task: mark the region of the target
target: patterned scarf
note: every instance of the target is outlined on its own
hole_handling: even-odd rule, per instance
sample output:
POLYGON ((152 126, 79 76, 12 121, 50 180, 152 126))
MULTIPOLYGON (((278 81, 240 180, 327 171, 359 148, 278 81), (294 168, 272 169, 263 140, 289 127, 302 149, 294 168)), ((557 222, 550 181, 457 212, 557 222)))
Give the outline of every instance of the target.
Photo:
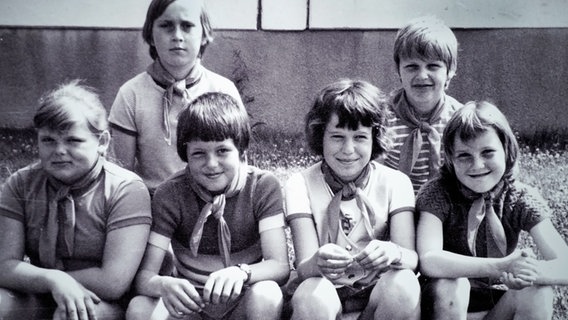
POLYGON ((367 164, 356 179, 347 183, 341 180, 333 171, 325 161, 322 161, 321 169, 324 175, 324 179, 331 189, 334 195, 327 209, 328 222, 323 231, 326 243, 336 243, 338 234, 340 221, 342 215, 340 207, 341 201, 348 201, 355 198, 357 205, 361 212, 369 236, 373 239, 374 235, 373 227, 375 224, 375 216, 374 211, 367 197, 362 189, 367 185, 370 177, 370 164, 367 164))
POLYGON ((403 122, 406 125, 413 130, 408 136, 404 142, 400 151, 399 170, 408 175, 411 173, 417 160, 423 143, 422 132, 426 132, 428 141, 430 145, 429 174, 429 180, 436 176, 441 165, 441 137, 437 130, 431 125, 439 121, 442 113, 445 108, 445 99, 442 99, 431 112, 427 120, 418 119, 414 110, 410 105, 403 90, 400 90, 395 96, 393 100, 394 108, 394 112, 403 122))
MULTIPOLYGON (((217 231, 218 237, 218 245, 220 253, 223 258, 225 267, 231 266, 230 251, 231 253, 231 235, 230 230, 224 218, 224 214, 226 198, 230 198, 238 194, 244 187, 246 183, 247 177, 248 166, 245 162, 241 162, 237 173, 230 184, 222 194, 213 196, 209 191, 200 185, 192 178, 189 179, 190 186, 195 193, 206 203, 202 209, 192 232, 190 239, 190 248, 193 256, 197 256, 199 247, 203 232, 204 225, 209 216, 213 215, 218 221, 218 227, 217 231)), ((188 166, 187 168, 187 174, 191 176, 188 166)))
POLYGON ((47 268, 64 270, 64 264, 60 258, 69 258, 73 256, 74 249, 75 223, 76 219, 75 212, 75 205, 72 192, 84 189, 94 182, 101 174, 104 163, 104 158, 100 156, 93 168, 79 180, 72 185, 66 185, 52 177, 48 178, 48 189, 49 199, 42 230, 41 228, 39 247, 39 257, 41 265, 47 268))
POLYGON ((468 212, 468 230, 467 235, 468 245, 473 255, 477 256, 476 248, 477 236, 481 222, 486 218, 486 237, 487 253, 488 257, 504 257, 507 253, 507 244, 505 232, 501 220, 503 208, 503 203, 504 199, 502 195, 504 187, 504 182, 500 181, 493 189, 488 192, 481 194, 474 192, 460 184, 460 191, 465 197, 473 202, 468 212), (494 200, 498 200, 497 206, 499 214, 496 213, 494 200))
POLYGON ((199 81, 203 74, 204 69, 199 58, 185 79, 176 80, 163 66, 157 58, 146 70, 155 82, 166 88, 162 99, 163 115, 163 129, 165 134, 164 138, 167 144, 171 146, 172 140, 172 130, 169 118, 170 116, 171 105, 173 101, 174 95, 180 96, 182 99, 184 107, 190 100, 190 98, 187 89, 199 81))

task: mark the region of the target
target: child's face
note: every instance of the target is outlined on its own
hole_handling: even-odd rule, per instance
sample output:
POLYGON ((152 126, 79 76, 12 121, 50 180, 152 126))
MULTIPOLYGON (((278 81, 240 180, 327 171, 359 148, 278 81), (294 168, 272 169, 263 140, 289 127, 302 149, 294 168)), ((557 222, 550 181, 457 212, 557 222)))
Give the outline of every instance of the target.
POLYGON ((361 125, 355 130, 351 130, 347 128, 337 128, 339 122, 337 114, 333 114, 326 126, 323 138, 323 157, 335 174, 345 182, 354 180, 368 163, 371 158, 373 142, 372 135, 372 129, 361 125))
POLYGON ((100 154, 104 153, 108 147, 109 135, 107 131, 98 136, 91 132, 88 127, 85 118, 81 121, 77 122, 67 131, 60 131, 43 128, 38 129, 38 143, 39 155, 43 168, 47 173, 66 184, 72 184, 89 172, 96 162, 100 154))
POLYGON ((444 94, 447 82, 449 81, 447 65, 442 61, 438 60, 424 60, 416 58, 406 58, 400 60, 399 69, 399 73, 404 91, 405 90, 406 96, 411 105, 420 113, 426 113, 432 110, 440 100, 444 94))
POLYGON ((202 5, 202 1, 190 0, 176 0, 167 7, 163 14, 154 21, 152 31, 152 43, 155 47, 162 64, 172 75, 176 76, 180 74, 184 77, 194 65, 196 61, 203 39, 202 35, 203 31, 200 19, 202 5))
POLYGON ((479 193, 483 193, 491 190, 502 178, 506 169, 506 155, 502 144, 495 130, 490 127, 475 138, 468 141, 463 141, 458 137, 455 138, 454 145, 454 153, 452 160, 457 178, 464 185, 473 191, 479 193))
POLYGON ((228 139, 221 141, 208 141, 194 140, 187 143, 187 151, 188 166, 191 174, 198 184, 212 192, 217 192, 225 190, 230 184, 237 173, 240 165, 240 154, 232 139, 228 139))

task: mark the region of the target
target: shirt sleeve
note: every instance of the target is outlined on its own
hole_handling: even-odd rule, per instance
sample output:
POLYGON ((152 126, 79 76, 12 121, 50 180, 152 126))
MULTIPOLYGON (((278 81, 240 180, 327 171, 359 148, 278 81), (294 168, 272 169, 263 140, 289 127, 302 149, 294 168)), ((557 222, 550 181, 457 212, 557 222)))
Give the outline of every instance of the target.
POLYGON ((150 198, 147 188, 141 180, 133 180, 131 181, 123 182, 120 187, 115 191, 115 195, 110 202, 109 208, 110 212, 107 224, 107 231, 111 231, 120 228, 140 224, 146 224, 150 225, 152 221, 150 198))
POLYGON ((518 195, 518 199, 513 211, 513 217, 518 217, 519 227, 523 230, 528 231, 537 224, 546 219, 550 219, 552 212, 546 201, 537 189, 529 186, 523 185, 518 195))
POLYGON ((416 209, 418 213, 423 212, 428 212, 438 217, 441 221, 445 220, 450 210, 449 200, 446 194, 443 190, 440 180, 436 179, 437 180, 432 180, 423 185, 418 194, 416 200, 416 209))
POLYGON ((284 188, 286 220, 289 221, 296 218, 305 217, 312 217, 312 213, 307 188, 305 183, 304 176, 300 173, 293 174, 287 181, 284 188))
POLYGON ((260 176, 256 187, 256 191, 254 195, 255 199, 255 215, 259 222, 259 232, 274 228, 284 227, 283 208, 283 203, 281 187, 276 177, 271 173, 264 171, 260 176))
POLYGON ((131 133, 136 133, 135 113, 134 109, 135 105, 135 99, 133 90, 129 90, 125 84, 119 90, 110 110, 108 119, 112 127, 118 127, 120 130, 131 133))
POLYGON ((159 186, 156 190, 152 199, 152 216, 153 214, 152 232, 160 234, 165 237, 171 239, 175 230, 180 223, 181 219, 179 211, 177 207, 177 195, 182 192, 176 192, 175 188, 172 187, 168 180, 166 182, 159 186))
POLYGON ((393 186, 390 191, 391 192, 390 201, 389 212, 389 216, 392 216, 403 211, 414 211, 415 207, 415 199, 414 192, 412 184, 410 180, 406 175, 399 171, 394 171, 395 175, 391 182, 393 186))
POLYGON ((6 217, 14 219, 23 222, 24 220, 24 197, 23 192, 20 188, 24 186, 20 178, 20 174, 21 173, 17 172, 10 176, 4 184, 0 190, 0 215, 6 217))

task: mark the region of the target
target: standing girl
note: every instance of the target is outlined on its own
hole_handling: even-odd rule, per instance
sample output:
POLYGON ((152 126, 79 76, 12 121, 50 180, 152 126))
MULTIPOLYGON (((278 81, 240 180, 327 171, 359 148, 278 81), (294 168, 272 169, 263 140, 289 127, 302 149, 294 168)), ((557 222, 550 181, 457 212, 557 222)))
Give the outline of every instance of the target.
POLYGON ((126 82, 120 89, 110 111, 109 121, 113 130, 113 153, 116 158, 125 168, 133 170, 140 175, 152 194, 159 183, 185 166, 177 155, 175 146, 176 136, 177 118, 180 111, 189 101, 206 92, 224 92, 234 97, 242 108, 240 96, 234 84, 229 80, 204 68, 201 64, 201 58, 207 46, 212 40, 212 30, 203 0, 153 0, 149 6, 142 34, 145 41, 149 45, 150 55, 154 61, 145 71, 126 82))
POLYGON ((414 194, 409 178, 401 172, 384 166, 372 160, 386 152, 388 145, 385 126, 389 114, 387 110, 388 102, 385 96, 379 89, 364 81, 342 80, 331 84, 322 90, 306 117, 305 131, 310 148, 318 155, 323 156, 323 160, 301 172, 291 176, 285 187, 287 217, 293 236, 299 284, 292 298, 293 319, 336 319, 344 311, 363 310, 360 319, 418 319, 420 315, 419 302, 419 284, 413 271, 417 266, 417 255, 414 249, 415 244, 414 221, 414 194))
POLYGON ((98 98, 90 89, 75 82, 71 82, 46 95, 33 119, 37 134, 40 161, 18 170, 7 180, 0 194, 0 301, 0 319, 123 319, 125 302, 124 295, 128 290, 141 261, 151 222, 149 194, 141 179, 133 173, 107 161, 104 157, 110 137, 107 127, 106 112, 98 98), (29 257, 30 263, 24 262, 24 255, 29 257))
POLYGON ((535 189, 515 181, 515 171, 519 151, 515 137, 504 115, 493 105, 487 102, 469 102, 452 117, 445 128, 443 145, 447 158, 439 178, 427 183, 417 197, 417 207, 420 212, 417 243, 421 264, 421 272, 429 278, 425 285, 424 298, 434 319, 466 319, 467 312, 490 311, 483 319, 550 319, 552 314, 553 284, 568 284, 568 276, 565 270, 568 258, 568 247, 551 223, 550 210, 545 202, 535 189), (529 232, 545 260, 537 260, 527 251, 516 250, 521 229, 529 232))

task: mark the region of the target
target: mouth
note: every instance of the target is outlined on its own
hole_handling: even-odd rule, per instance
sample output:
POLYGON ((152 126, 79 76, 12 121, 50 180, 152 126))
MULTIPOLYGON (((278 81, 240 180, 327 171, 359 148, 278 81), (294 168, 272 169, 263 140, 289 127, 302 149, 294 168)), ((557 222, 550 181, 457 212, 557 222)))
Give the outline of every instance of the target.
POLYGON ((215 173, 203 173, 205 174, 203 175, 209 179, 216 179, 222 175, 224 173, 222 172, 217 172, 215 173))
POLYGON ((338 162, 345 165, 349 165, 354 163, 358 161, 358 159, 337 159, 338 162))
POLYGON ((416 84, 412 85, 413 88, 417 88, 420 89, 432 87, 434 85, 428 84, 416 84))
POLYGON ((468 174, 469 177, 473 179, 477 179, 480 178, 487 176, 492 172, 490 171, 488 172, 476 174, 468 174))
POLYGON ((184 48, 178 47, 174 47, 176 48, 172 48, 169 50, 175 52, 182 51, 186 51, 186 49, 184 48))

